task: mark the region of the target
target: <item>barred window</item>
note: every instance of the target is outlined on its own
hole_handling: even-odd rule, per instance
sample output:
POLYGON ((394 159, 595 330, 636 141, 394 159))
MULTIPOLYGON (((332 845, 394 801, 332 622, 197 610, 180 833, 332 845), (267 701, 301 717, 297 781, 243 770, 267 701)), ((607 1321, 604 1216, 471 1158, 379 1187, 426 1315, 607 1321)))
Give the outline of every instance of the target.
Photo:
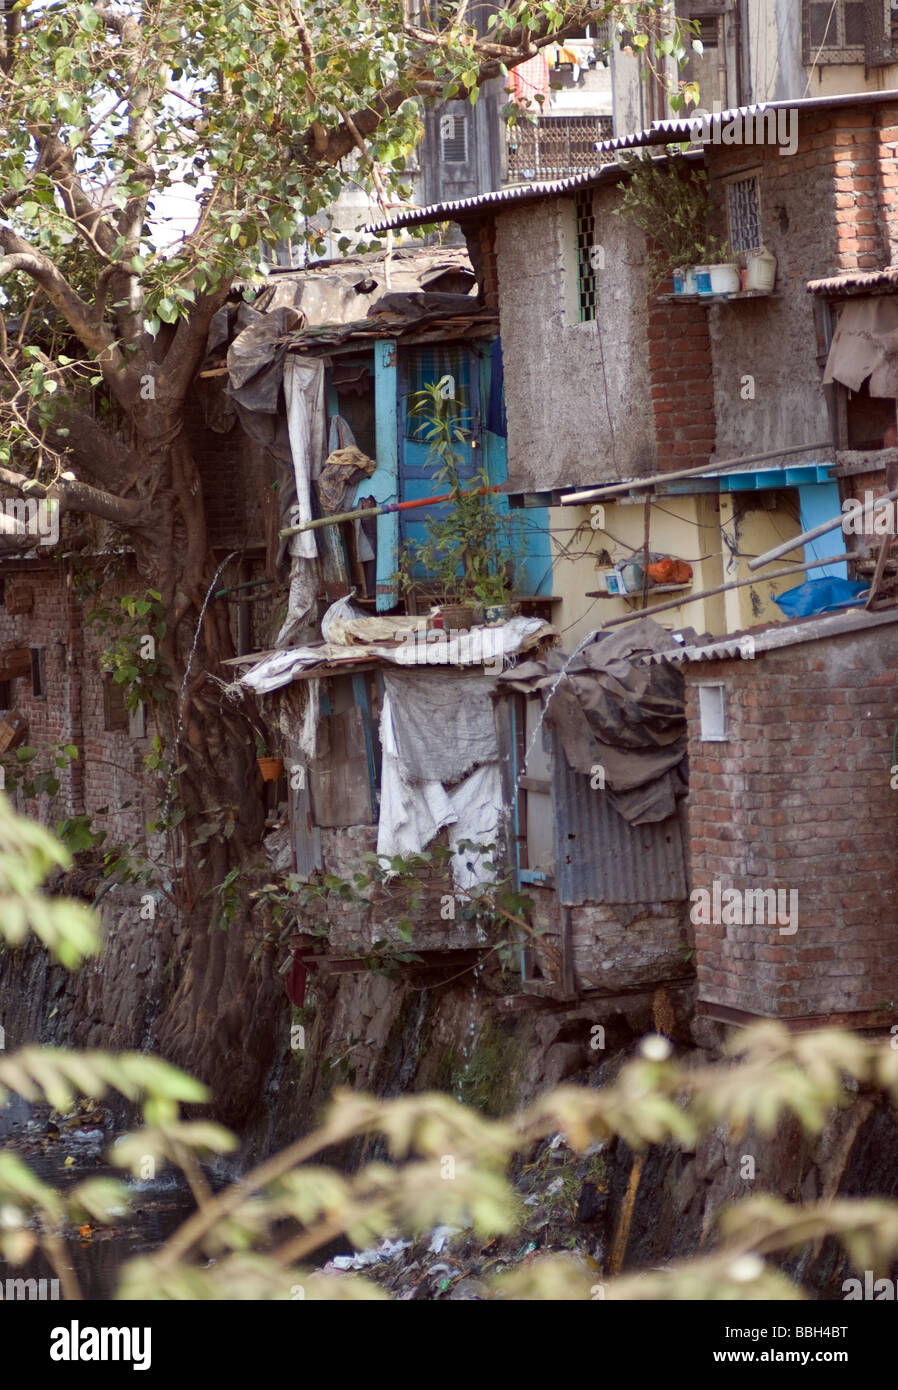
POLYGON ((759 250, 762 244, 760 205, 760 189, 757 175, 730 180, 727 185, 727 198, 730 245, 734 253, 747 252, 759 250))
POLYGON ((580 322, 593 321, 596 317, 596 282, 594 257, 595 241, 595 220, 592 189, 578 192, 575 202, 575 219, 578 289, 578 316, 580 322))
POLYGON ((865 61, 865 47, 867 39, 865 0, 803 0, 802 24, 803 30, 803 61, 806 66, 816 64, 859 63, 865 61))
POLYGON ((445 112, 440 115, 441 156, 444 163, 465 164, 468 160, 467 119, 465 115, 445 112))

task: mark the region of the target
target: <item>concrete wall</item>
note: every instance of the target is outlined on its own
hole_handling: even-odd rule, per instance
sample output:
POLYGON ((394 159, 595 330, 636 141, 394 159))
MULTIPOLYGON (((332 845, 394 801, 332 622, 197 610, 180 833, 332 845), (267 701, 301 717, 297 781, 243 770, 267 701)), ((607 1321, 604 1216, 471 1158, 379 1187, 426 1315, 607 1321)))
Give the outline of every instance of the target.
MULTIPOLYGON (((760 493, 724 494, 661 495, 656 497, 650 524, 650 551, 687 560, 693 567, 692 591, 697 592, 749 575, 747 557, 762 553, 798 531, 798 491, 776 494, 776 508, 763 509, 760 493), (721 541, 721 528, 741 554, 735 557, 721 541)), ((593 530, 591 522, 601 517, 588 506, 549 509, 549 519, 554 557, 552 592, 563 600, 553 611, 552 621, 561 633, 561 648, 570 652, 584 636, 611 620, 638 613, 641 602, 617 597, 591 599, 585 596, 599 590, 603 551, 613 563, 639 557, 644 535, 644 507, 612 501, 604 503, 604 525, 593 530)), ((792 578, 770 581, 758 576, 754 585, 691 603, 687 592, 678 606, 658 614, 657 622, 672 631, 689 625, 699 632, 717 635, 766 622, 782 621, 782 611, 773 604, 773 597, 803 580, 803 573, 792 578)), ((676 595, 649 593, 648 611, 676 595)), ((802 551, 795 551, 776 567, 802 559, 802 551)))
POLYGON ((594 322, 577 323, 573 200, 558 199, 497 214, 496 242, 508 425, 508 467, 511 486, 521 490, 541 490, 643 474, 654 468, 654 435, 646 354, 646 282, 642 238, 621 218, 611 215, 618 198, 614 188, 595 191, 596 244, 604 250, 604 268, 597 269, 598 316, 594 322))
POLYGON ((775 146, 706 146, 711 195, 719 209, 721 233, 726 232, 726 178, 741 173, 760 172, 762 240, 778 261, 774 298, 714 304, 707 309, 713 361, 714 403, 717 426, 715 457, 730 458, 792 444, 812 443, 829 438, 830 428, 821 382, 813 300, 807 291, 807 280, 833 273, 838 267, 835 170, 838 149, 853 152, 858 120, 869 126, 871 115, 838 111, 800 120, 798 154, 783 156, 775 146), (842 134, 849 144, 836 144, 842 134))
POLYGON ((757 102, 893 89, 898 85, 898 66, 866 70, 863 64, 818 64, 812 69, 803 64, 800 0, 747 0, 745 30, 751 86, 750 101, 757 102))
POLYGON ((785 936, 776 925, 701 925, 694 927, 700 999, 705 1012, 724 1010, 793 1019, 845 1014, 852 1023, 883 1021, 877 1012, 894 997, 898 968, 898 871, 894 851, 898 825, 898 793, 889 787, 898 676, 898 627, 887 625, 866 634, 850 634, 761 654, 754 660, 700 663, 686 667, 690 776, 688 807, 692 887, 712 891, 715 878, 725 887, 797 891, 797 931, 785 936), (729 733, 727 742, 701 741, 697 687, 703 683, 725 684, 729 733))

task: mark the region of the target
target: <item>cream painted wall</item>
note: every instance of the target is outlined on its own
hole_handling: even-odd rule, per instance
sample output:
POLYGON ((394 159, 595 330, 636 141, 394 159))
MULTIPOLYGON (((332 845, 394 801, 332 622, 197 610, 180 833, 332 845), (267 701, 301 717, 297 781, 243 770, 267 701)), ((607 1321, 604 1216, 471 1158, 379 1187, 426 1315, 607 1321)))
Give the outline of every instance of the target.
MULTIPOLYGON (((604 504, 604 529, 592 530, 590 506, 551 508, 549 518, 555 564, 552 591, 563 600, 553 610, 552 620, 560 634, 563 651, 571 652, 577 643, 611 619, 640 613, 641 595, 633 600, 614 597, 593 599, 585 596, 601 589, 599 555, 606 550, 612 562, 632 558, 638 561, 643 542, 644 506, 611 501, 604 504)), ((735 494, 700 494, 691 496, 667 496, 657 499, 652 509, 649 549, 689 561, 693 568, 693 592, 715 587, 728 580, 748 577, 748 558, 775 546, 801 529, 790 510, 754 510, 742 515, 736 532, 733 507, 735 494), (746 558, 733 557, 720 532, 724 528, 746 558)), ((687 601, 658 615, 659 624, 672 631, 690 625, 700 634, 708 632, 716 636, 773 621, 784 620, 771 596, 804 581, 804 572, 797 570, 794 578, 770 582, 759 578, 754 585, 696 602, 687 601)), ((790 560, 800 561, 803 553, 799 549, 770 568, 784 568, 790 560)), ((674 596, 665 593, 649 599, 647 611, 674 596)))
POLYGON ((819 64, 812 70, 802 64, 801 0, 750 0, 747 9, 746 37, 751 75, 751 101, 785 100, 894 89, 898 80, 898 66, 865 71, 863 64, 819 64))

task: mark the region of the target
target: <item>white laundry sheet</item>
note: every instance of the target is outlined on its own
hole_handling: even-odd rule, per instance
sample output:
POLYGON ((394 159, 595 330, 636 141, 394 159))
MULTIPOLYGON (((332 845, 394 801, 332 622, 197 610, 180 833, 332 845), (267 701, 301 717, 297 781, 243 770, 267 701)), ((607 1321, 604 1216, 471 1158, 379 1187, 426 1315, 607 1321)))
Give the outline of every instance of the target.
POLYGON ((497 841, 501 814, 501 788, 498 758, 480 766, 452 788, 446 789, 440 781, 411 781, 400 759, 391 700, 388 692, 383 703, 380 728, 382 752, 381 796, 377 854, 389 857, 420 853, 436 836, 443 827, 449 827, 449 842, 453 852, 451 866, 454 883, 458 889, 469 890, 492 881, 495 876, 490 854, 458 849, 461 840, 490 845, 497 841))
MULTIPOLYGON (((321 359, 304 359, 288 353, 284 368, 284 389, 288 429, 297 497, 290 524, 301 524, 312 519, 311 482, 319 476, 325 449, 324 365, 321 359)), ((291 536, 288 541, 291 569, 287 616, 276 641, 276 645, 289 640, 309 619, 314 611, 318 585, 318 547, 315 532, 311 530, 291 536)))

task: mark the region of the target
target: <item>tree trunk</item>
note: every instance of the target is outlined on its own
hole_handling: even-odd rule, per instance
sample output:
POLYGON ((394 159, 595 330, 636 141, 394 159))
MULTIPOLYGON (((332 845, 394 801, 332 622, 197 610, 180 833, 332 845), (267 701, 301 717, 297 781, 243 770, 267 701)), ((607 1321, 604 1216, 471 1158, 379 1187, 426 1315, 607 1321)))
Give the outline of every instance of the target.
POLYGON ((159 1019, 157 1046, 163 1056, 197 1075, 213 1089, 213 1113, 238 1128, 256 1105, 275 1046, 275 1004, 287 1001, 266 956, 251 962, 257 939, 246 902, 223 931, 215 922, 219 902, 216 888, 233 868, 246 869, 260 861, 264 816, 261 779, 256 762, 255 741, 249 720, 224 698, 211 676, 232 679, 222 660, 234 654, 225 605, 211 597, 220 566, 208 548, 201 479, 183 433, 179 433, 157 465, 170 482, 169 498, 155 513, 153 531, 136 535, 138 567, 147 585, 163 594, 169 625, 159 649, 168 672, 169 699, 155 713, 165 731, 165 751, 172 768, 185 766, 184 772, 172 779, 162 798, 187 816, 170 842, 177 845, 179 862, 171 865, 181 918, 173 945, 172 988, 159 1019), (192 845, 198 829, 215 817, 220 829, 201 845, 192 845))

